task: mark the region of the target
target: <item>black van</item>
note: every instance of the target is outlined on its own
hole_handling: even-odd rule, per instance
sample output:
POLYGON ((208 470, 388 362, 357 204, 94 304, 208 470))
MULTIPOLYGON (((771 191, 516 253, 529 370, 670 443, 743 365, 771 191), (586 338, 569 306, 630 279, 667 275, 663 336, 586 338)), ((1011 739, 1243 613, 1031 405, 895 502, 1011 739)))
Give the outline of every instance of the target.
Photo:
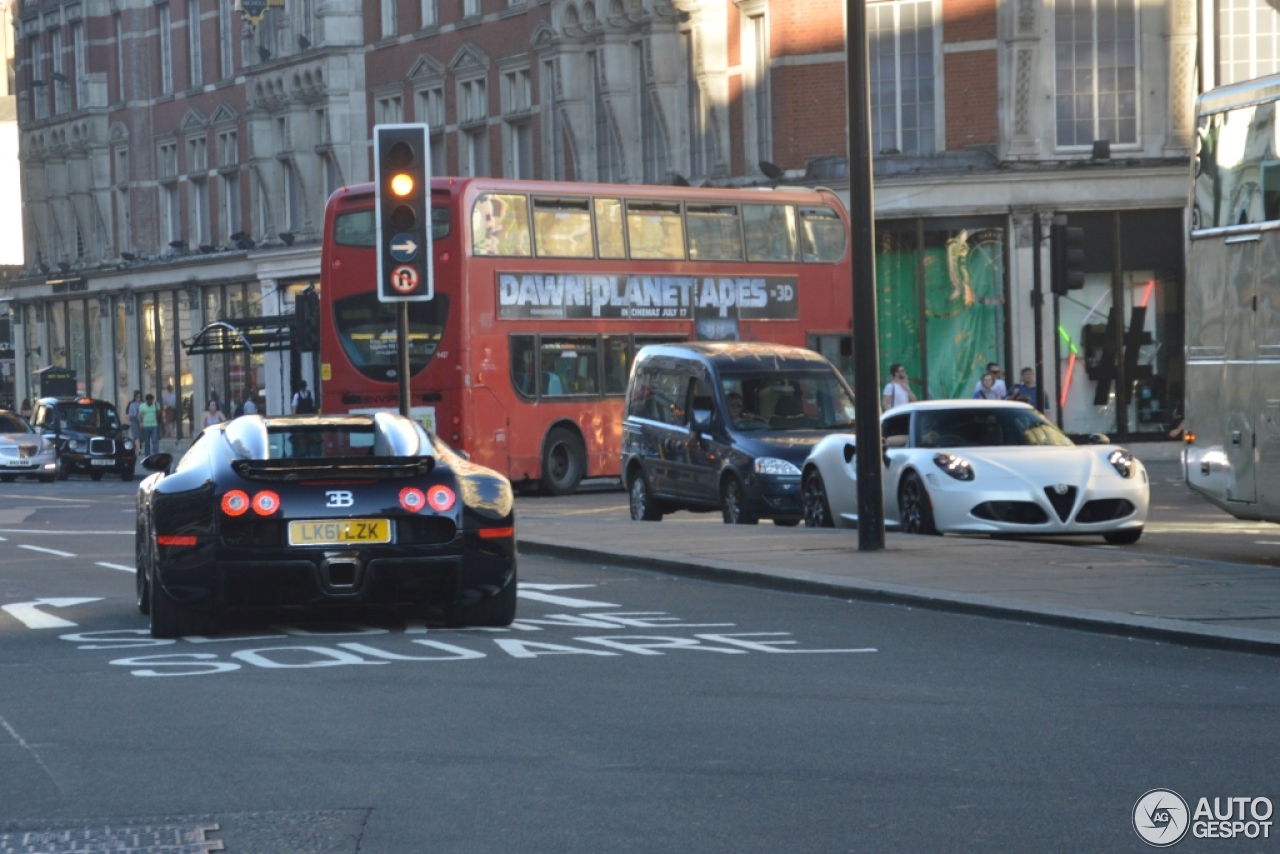
POLYGON ((818 440, 831 431, 851 432, 854 421, 853 392, 831 363, 816 352, 784 345, 732 342, 650 345, 638 352, 628 384, 622 444, 621 471, 633 519, 656 521, 672 510, 721 511, 726 524, 752 524, 769 517, 778 525, 793 526, 803 519, 800 466, 818 440))

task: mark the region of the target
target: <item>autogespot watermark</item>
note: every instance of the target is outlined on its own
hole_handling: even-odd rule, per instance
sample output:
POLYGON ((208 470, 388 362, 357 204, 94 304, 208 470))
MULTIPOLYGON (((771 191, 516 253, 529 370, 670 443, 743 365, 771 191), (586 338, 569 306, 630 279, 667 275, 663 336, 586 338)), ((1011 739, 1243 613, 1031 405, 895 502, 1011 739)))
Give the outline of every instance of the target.
POLYGON ((1273 808, 1271 800, 1266 797, 1199 797, 1194 812, 1179 794, 1169 789, 1157 788, 1144 793, 1134 805, 1132 819, 1133 827, 1142 840, 1155 847, 1169 847, 1180 841, 1189 830, 1196 839, 1270 838, 1273 808))

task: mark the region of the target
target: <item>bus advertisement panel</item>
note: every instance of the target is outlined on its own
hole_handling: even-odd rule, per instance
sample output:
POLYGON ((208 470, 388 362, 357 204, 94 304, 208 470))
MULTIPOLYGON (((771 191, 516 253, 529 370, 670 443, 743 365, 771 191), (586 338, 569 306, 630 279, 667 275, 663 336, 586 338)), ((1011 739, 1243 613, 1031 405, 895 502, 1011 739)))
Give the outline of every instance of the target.
MULTIPOLYGON (((505 473, 517 484, 539 484, 554 495, 571 492, 583 477, 616 477, 619 473, 623 397, 633 358, 648 343, 693 340, 755 340, 811 347, 831 357, 851 354, 852 297, 847 215, 830 191, 693 188, 448 178, 432 181, 434 300, 409 303, 411 413, 475 461, 505 473)), ((395 307, 377 300, 372 184, 339 189, 326 206, 321 283, 321 404, 326 413, 398 409, 395 307)))

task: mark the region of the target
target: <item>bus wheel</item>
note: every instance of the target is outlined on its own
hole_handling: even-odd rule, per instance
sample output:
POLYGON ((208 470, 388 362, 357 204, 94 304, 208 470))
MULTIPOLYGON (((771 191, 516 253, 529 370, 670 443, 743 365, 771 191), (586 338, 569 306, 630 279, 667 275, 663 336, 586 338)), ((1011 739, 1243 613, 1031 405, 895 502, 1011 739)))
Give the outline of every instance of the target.
POLYGON ((555 428, 548 435, 543 456, 541 484, 544 490, 551 495, 565 495, 573 493, 584 476, 586 467, 585 452, 580 438, 573 432, 565 428, 555 428))

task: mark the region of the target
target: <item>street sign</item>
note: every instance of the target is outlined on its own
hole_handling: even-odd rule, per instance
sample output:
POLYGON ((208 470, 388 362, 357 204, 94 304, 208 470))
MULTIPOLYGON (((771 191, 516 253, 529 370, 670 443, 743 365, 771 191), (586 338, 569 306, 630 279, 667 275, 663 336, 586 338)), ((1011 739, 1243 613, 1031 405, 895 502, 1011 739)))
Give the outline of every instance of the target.
POLYGON ((434 296, 432 264, 429 130, 426 124, 396 124, 374 126, 375 197, 378 298, 384 302, 426 301, 434 296))
POLYGON ((397 234, 389 244, 389 250, 393 259, 401 263, 407 263, 413 260, 417 255, 418 245, 409 234, 397 234))
POLYGON ((401 265, 396 267, 391 271, 389 284, 397 293, 405 295, 412 295, 417 289, 420 283, 418 271, 414 267, 407 265, 401 265))

